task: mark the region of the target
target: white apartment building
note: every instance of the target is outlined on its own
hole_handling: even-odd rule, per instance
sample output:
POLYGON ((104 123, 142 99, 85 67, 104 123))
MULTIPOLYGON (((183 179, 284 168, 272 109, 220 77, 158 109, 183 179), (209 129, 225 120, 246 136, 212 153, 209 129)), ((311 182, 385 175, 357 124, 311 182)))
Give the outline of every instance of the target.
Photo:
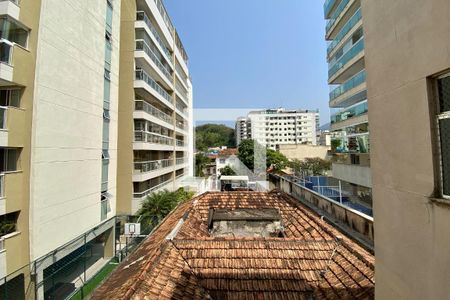
POLYGON ((235 127, 235 133, 236 145, 239 145, 242 140, 250 138, 251 130, 248 117, 239 117, 236 122, 235 127))
POLYGON ((236 123, 236 133, 240 133, 239 141, 246 139, 253 139, 257 141, 261 144, 265 144, 269 148, 276 149, 278 145, 306 144, 317 145, 317 132, 319 129, 319 115, 318 111, 299 110, 289 110, 282 108, 277 109, 271 109, 249 112, 246 118, 239 118, 236 123))

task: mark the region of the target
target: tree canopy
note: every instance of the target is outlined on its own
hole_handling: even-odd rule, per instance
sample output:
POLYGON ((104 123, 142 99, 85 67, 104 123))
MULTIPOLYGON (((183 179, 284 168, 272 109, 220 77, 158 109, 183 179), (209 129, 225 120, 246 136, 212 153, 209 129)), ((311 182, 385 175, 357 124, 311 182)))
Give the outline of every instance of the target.
POLYGON ((230 166, 228 165, 224 167, 225 168, 220 169, 220 174, 226 176, 232 176, 236 175, 236 174, 235 170, 230 166))
POLYGON ((195 130, 196 136, 196 149, 202 151, 206 151, 208 147, 218 147, 220 146, 235 147, 235 129, 219 124, 204 124, 206 125, 197 126, 195 130))
POLYGON ((303 172, 307 175, 311 175, 316 176, 324 175, 324 172, 330 170, 331 168, 331 162, 327 160, 322 159, 318 157, 314 157, 316 158, 306 158, 302 161, 295 159, 294 160, 290 162, 290 167, 297 173, 303 172))
POLYGON ((238 157, 250 170, 254 170, 254 165, 255 155, 254 151, 255 147, 260 149, 262 151, 256 151, 259 153, 264 153, 265 150, 266 158, 266 168, 273 168, 274 171, 280 171, 287 167, 289 162, 286 156, 281 153, 271 149, 265 149, 265 147, 250 139, 242 141, 239 145, 238 150, 238 157))
POLYGON ((203 170, 207 164, 211 162, 211 160, 203 153, 197 153, 195 156, 195 176, 199 177, 203 177, 204 175, 203 170))

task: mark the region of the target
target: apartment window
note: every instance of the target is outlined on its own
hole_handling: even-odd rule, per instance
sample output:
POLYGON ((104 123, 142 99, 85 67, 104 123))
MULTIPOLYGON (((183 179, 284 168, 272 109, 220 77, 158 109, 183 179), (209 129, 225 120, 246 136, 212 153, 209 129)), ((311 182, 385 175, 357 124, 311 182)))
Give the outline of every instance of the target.
POLYGON ((439 142, 441 157, 441 183, 442 195, 447 198, 450 198, 450 73, 437 80, 438 94, 438 113, 437 120, 438 126, 439 142))
POLYGON ((21 90, 17 89, 12 89, 14 90, 0 90, 0 106, 15 107, 20 107, 21 90))
POLYGON ((17 221, 19 214, 19 212, 13 212, 15 213, 10 213, 0 216, 0 236, 3 236, 14 232, 17 231, 17 221))
POLYGON ((18 149, 6 148, 0 148, 0 173, 15 171, 18 169, 18 165, 19 151, 18 149))
POLYGON ((17 44, 25 48, 27 47, 28 35, 28 30, 22 28, 19 24, 12 20, 6 17, 2 17, 1 19, 0 17, 0 39, 4 39, 17 44))

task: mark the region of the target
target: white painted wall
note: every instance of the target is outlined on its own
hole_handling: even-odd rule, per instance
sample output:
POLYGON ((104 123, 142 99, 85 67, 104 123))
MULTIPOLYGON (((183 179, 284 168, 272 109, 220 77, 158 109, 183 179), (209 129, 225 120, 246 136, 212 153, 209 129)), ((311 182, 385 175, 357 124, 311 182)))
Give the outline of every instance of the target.
MULTIPOLYGON (((105 24, 106 0, 42 0, 37 59, 32 138, 30 214, 30 234, 31 260, 35 260, 96 226, 100 223, 101 150, 102 142, 105 39, 105 24)), ((112 66, 111 79, 111 99, 109 192, 112 196, 108 218, 115 214, 117 139, 117 126, 120 6, 120 1, 114 1, 112 66)))

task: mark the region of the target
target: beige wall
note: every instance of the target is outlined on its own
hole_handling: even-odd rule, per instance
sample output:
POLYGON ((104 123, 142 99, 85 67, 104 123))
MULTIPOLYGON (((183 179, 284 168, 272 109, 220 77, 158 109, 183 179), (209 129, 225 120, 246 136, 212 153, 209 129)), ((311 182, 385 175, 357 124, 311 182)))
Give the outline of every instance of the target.
POLYGON ((131 214, 131 208, 133 188, 132 178, 133 170, 133 149, 134 125, 133 121, 134 101, 134 56, 135 34, 136 5, 135 1, 123 1, 121 9, 120 56, 119 91, 119 101, 118 118, 119 122, 118 133, 118 157, 117 180, 117 214, 131 214))
POLYGON ((431 99, 426 77, 450 69, 450 2, 446 0, 376 0, 362 0, 362 7, 366 45, 366 61, 371 139, 371 163, 372 167, 375 225, 376 281, 376 299, 448 299, 450 292, 450 203, 440 204, 430 199, 435 195, 435 161, 433 157, 432 127, 433 121, 430 110, 431 99))
POLYGON ((38 32, 41 2, 40 0, 22 0, 20 3, 20 9, 19 20, 30 29, 28 44, 28 49, 24 49, 18 46, 14 46, 13 59, 13 82, 24 87, 21 99, 21 105, 20 109, 12 108, 8 109, 7 126, 9 135, 8 146, 22 148, 19 160, 19 172, 8 174, 5 175, 6 212, 20 211, 17 226, 17 230, 21 233, 9 239, 5 244, 7 259, 7 274, 16 271, 30 262, 29 253, 29 193, 31 129, 34 89, 35 67, 35 60, 37 48, 38 32))
POLYGON ((327 153, 331 146, 325 146, 303 145, 279 145, 279 151, 283 154, 289 159, 296 159, 303 160, 306 158, 310 158, 319 157, 323 159, 327 158, 327 153))

